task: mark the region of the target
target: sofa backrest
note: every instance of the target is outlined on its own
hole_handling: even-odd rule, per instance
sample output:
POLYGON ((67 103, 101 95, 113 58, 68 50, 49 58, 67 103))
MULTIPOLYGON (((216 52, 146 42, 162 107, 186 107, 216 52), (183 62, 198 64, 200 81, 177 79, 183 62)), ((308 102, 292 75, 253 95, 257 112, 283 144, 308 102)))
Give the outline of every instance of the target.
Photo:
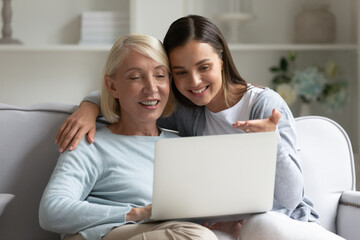
POLYGON ((40 228, 38 214, 40 199, 57 161, 59 154, 55 140, 56 134, 60 126, 64 121, 78 106, 73 105, 53 104, 42 104, 24 108, 19 108, 7 105, 0 104, 0 193, 10 193, 16 196, 8 205, 3 213, 0 217, 0 239, 19 240, 27 239, 32 240, 43 240, 60 239, 59 235, 45 231, 40 228))
POLYGON ((337 210, 340 197, 343 191, 351 190, 355 190, 355 174, 353 154, 351 143, 348 136, 342 127, 334 121, 324 117, 314 116, 301 117, 296 119, 296 124, 298 137, 299 155, 302 165, 305 184, 305 193, 313 202, 317 211, 320 216, 320 224, 329 230, 336 233, 336 222, 337 210))
MULTIPOLYGON (((78 106, 73 105, 55 104, 43 104, 22 108, 0 104, 0 193, 10 193, 16 195, 0 217, 0 239, 21 240, 25 239, 34 240, 43 240, 59 239, 59 235, 42 230, 39 225, 38 210, 41 197, 45 187, 55 166, 59 153, 54 142, 59 127, 64 121, 78 106)), ((315 207, 321 216, 320 221, 323 226, 331 231, 336 232, 335 224, 337 207, 340 196, 344 190, 355 190, 355 176, 353 155, 350 142, 344 130, 334 121, 320 117, 305 117, 296 119, 298 138, 299 152, 305 180, 305 194, 309 196, 315 204, 315 207)), ((99 120, 98 128, 104 126, 106 122, 99 120)))

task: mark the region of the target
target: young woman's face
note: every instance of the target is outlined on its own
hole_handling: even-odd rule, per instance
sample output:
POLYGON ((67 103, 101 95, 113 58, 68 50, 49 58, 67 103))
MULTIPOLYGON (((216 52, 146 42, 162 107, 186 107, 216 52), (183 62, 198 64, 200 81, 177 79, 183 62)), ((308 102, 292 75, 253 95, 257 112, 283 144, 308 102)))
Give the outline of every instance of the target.
POLYGON ((177 47, 169 53, 169 57, 171 65, 171 70, 174 82, 179 92, 198 106, 205 106, 210 110, 215 112, 219 111, 219 107, 224 105, 224 95, 222 89, 222 61, 214 50, 212 46, 207 43, 192 40, 185 45, 177 47))
POLYGON ((161 115, 165 108, 169 95, 170 88, 169 85, 169 75, 165 67, 152 59, 145 56, 135 51, 131 50, 128 56, 123 61, 116 74, 115 79, 112 80, 114 88, 113 95, 114 97, 119 99, 121 111, 121 119, 139 122, 152 122, 157 120, 161 115))

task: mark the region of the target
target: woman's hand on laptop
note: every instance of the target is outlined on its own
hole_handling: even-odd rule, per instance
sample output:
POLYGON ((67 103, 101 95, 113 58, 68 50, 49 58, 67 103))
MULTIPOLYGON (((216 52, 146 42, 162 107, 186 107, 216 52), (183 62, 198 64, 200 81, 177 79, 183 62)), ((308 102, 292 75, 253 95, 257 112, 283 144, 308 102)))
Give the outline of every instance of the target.
POLYGON ((238 121, 234 123, 233 122, 233 127, 236 128, 240 129, 247 133, 252 132, 266 132, 275 131, 278 123, 279 122, 281 117, 281 113, 276 109, 274 108, 272 112, 272 115, 266 119, 260 119, 244 121, 238 121))
POLYGON ((151 216, 152 204, 150 204, 144 207, 138 208, 133 208, 127 213, 126 217, 126 221, 131 221, 138 222, 146 218, 148 218, 151 216))

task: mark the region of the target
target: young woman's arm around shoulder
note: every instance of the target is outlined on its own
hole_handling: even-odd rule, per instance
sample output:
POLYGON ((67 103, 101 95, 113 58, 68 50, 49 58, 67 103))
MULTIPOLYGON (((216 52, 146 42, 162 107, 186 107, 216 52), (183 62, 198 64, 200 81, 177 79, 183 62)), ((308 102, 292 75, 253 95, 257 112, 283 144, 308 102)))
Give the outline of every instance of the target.
POLYGON ((71 151, 75 149, 86 133, 87 135, 87 139, 89 143, 93 143, 95 135, 96 129, 96 119, 99 113, 99 106, 92 102, 87 101, 83 101, 80 105, 78 109, 66 119, 64 123, 60 127, 56 136, 55 143, 59 145, 58 149, 60 153, 64 152, 69 145, 69 150, 71 151))

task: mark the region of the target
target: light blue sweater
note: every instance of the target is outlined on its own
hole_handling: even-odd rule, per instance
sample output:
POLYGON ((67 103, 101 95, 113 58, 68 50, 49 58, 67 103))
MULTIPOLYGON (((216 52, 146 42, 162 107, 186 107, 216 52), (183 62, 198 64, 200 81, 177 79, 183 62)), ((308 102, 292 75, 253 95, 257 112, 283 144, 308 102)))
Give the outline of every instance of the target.
POLYGON ((132 208, 143 207, 151 203, 152 199, 153 164, 155 142, 161 138, 179 137, 163 130, 160 136, 129 136, 113 134, 108 128, 97 130, 95 144, 89 144, 84 138, 75 150, 61 154, 50 180, 44 192, 40 205, 39 213, 40 225, 44 229, 62 234, 71 234, 80 233, 85 239, 90 240, 100 239, 114 227, 120 226, 126 223, 126 215, 132 208))

